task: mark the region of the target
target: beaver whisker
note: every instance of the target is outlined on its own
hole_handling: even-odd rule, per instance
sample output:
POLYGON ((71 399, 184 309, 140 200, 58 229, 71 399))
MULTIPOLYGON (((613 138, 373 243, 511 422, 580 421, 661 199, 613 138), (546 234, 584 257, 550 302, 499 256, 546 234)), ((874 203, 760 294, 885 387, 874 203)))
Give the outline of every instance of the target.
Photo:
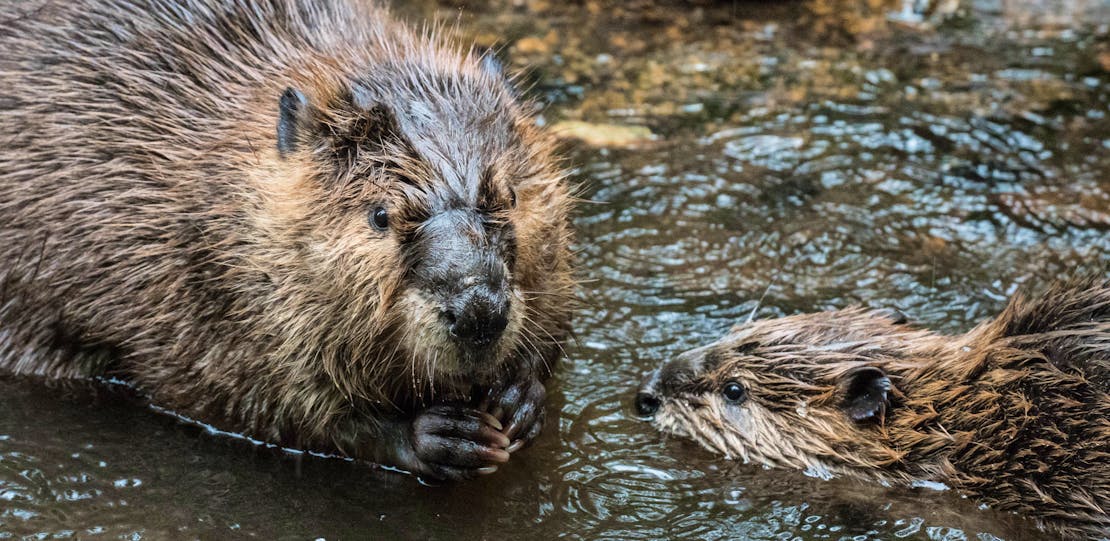
MULTIPOLYGON (((566 357, 567 354, 562 344, 562 341, 557 339, 543 326, 535 325, 535 328, 537 328, 544 332, 547 336, 547 342, 533 332, 533 337, 538 341, 544 342, 546 344, 554 345, 558 350, 562 357, 566 357)), ((548 373, 550 373, 551 369, 545 356, 541 355, 540 357, 548 373)), ((525 320, 530 322, 535 323, 530 316, 525 313, 521 315, 525 320)))
POLYGON ((777 280, 779 271, 776 271, 776 273, 768 284, 761 296, 743 324, 749 324, 754 318, 758 310, 761 306, 767 295, 777 280))
POLYGON ((428 393, 429 400, 434 402, 436 393, 435 388, 436 382, 433 374, 435 374, 435 365, 438 358, 439 352, 438 350, 432 352, 432 357, 430 361, 425 360, 426 376, 428 380, 428 393))
MULTIPOLYGON (((411 350, 409 354, 410 359, 408 364, 411 377, 411 389, 414 396, 421 396, 419 387, 417 385, 416 376, 417 354, 415 350, 411 350)), ((422 396, 421 398, 421 405, 425 404, 422 396)))
POLYGON ((524 295, 534 295, 538 296, 527 299, 530 300, 543 296, 558 297, 572 299, 577 297, 571 292, 560 291, 556 290, 550 291, 539 291, 521 290, 518 292, 522 295, 518 298, 525 299, 524 295))
POLYGON ((523 347, 527 353, 539 353, 540 350, 533 338, 538 339, 535 335, 534 332, 526 326, 522 326, 521 331, 518 336, 518 347, 523 347))
MULTIPOLYGON (((532 345, 534 357, 540 359, 542 366, 547 373, 551 373, 553 368, 548 361, 547 356, 543 354, 543 352, 539 344, 544 342, 542 338, 535 334, 535 333, 530 327, 522 327, 522 337, 527 333, 528 341, 532 345)), ((565 352, 560 345, 556 343, 559 347, 561 354, 565 356, 565 352)))

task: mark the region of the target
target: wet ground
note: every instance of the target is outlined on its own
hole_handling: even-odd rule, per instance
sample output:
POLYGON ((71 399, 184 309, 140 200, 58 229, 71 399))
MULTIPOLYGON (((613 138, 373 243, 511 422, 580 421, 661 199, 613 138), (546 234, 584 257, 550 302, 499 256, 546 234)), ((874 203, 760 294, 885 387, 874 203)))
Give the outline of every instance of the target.
POLYGON ((1013 291, 1074 271, 1110 271, 1110 0, 974 1, 921 14, 902 9, 902 1, 696 2, 492 0, 475 6, 423 3, 403 7, 405 17, 447 20, 461 37, 496 47, 513 68, 527 68, 528 93, 546 105, 542 119, 556 130, 588 140, 566 143, 571 164, 588 200, 578 212, 584 307, 577 321, 578 339, 551 385, 550 424, 539 442, 496 475, 460 486, 428 488, 406 477, 337 459, 298 457, 187 426, 112 392, 76 385, 48 388, 29 382, 0 381, 0 537, 74 538, 493 539, 599 538, 604 539, 1045 539, 1017 517, 994 513, 949 491, 868 486, 725 462, 687 443, 663 438, 636 419, 630 407, 635 385, 643 373, 685 348, 713 340, 762 301, 759 318, 861 304, 898 308, 922 324, 956 333, 995 313, 1013 291))

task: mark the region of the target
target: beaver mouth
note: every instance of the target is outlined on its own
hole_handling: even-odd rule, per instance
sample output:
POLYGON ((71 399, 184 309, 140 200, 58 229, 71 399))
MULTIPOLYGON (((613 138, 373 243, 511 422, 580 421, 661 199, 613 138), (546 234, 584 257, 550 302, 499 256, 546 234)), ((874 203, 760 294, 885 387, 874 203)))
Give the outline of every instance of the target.
POLYGON ((431 381, 462 377, 481 379, 495 374, 518 344, 522 323, 520 309, 513 302, 503 316, 503 321, 495 322, 484 328, 460 330, 458 319, 420 291, 415 289, 406 292, 398 306, 405 321, 401 342, 410 353, 414 372, 426 374, 431 381), (497 328, 496 332, 490 332, 489 328, 497 328))
POLYGON ((697 441, 696 434, 692 429, 701 423, 691 417, 687 411, 683 411, 682 404, 676 404, 665 401, 651 417, 644 419, 661 433, 670 437, 697 441))

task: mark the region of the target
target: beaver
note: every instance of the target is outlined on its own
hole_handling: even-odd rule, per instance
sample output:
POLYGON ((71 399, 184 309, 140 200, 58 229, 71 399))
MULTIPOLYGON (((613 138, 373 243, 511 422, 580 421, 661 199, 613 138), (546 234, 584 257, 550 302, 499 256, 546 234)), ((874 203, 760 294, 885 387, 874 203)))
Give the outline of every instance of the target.
POLYGON ((855 308, 742 323, 716 343, 685 352, 646 377, 636 397, 636 409, 664 432, 689 438, 724 456, 773 467, 801 469, 822 477, 841 476, 893 483, 940 482, 999 510, 1021 513, 1070 538, 1107 537, 1110 527, 1110 279, 1097 277, 1057 281, 1041 294, 1029 298, 1017 294, 999 316, 960 336, 946 336, 915 327, 893 311, 855 308))
POLYGON ((364 459, 436 479, 456 480, 492 472, 543 427, 544 382, 568 335, 574 295, 569 190, 551 139, 536 126, 529 106, 515 98, 512 80, 490 56, 450 45, 439 30, 414 31, 374 4, 355 0, 86 0, 79 2, 6 3, 0 9, 0 111, 0 237, 0 371, 23 376, 107 378, 127 381, 161 408, 266 442, 364 459))

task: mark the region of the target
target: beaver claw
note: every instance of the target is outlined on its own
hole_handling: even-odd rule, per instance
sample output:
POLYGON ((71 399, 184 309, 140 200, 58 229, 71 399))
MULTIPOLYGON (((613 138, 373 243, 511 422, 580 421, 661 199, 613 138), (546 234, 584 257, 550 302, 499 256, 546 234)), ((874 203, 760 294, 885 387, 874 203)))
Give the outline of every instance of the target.
POLYGON ((488 413, 457 405, 437 405, 425 409, 414 418, 410 426, 411 455, 406 458, 404 466, 417 475, 437 480, 452 481, 467 479, 496 471, 497 466, 509 461, 509 453, 506 449, 510 444, 510 439, 502 432, 503 426, 500 421, 488 413))
POLYGON ((546 397, 546 390, 541 381, 532 374, 528 374, 524 377, 511 383, 503 388, 492 391, 485 402, 486 407, 482 408, 501 421, 504 426, 503 434, 513 442, 507 448, 508 452, 512 452, 525 446, 537 437, 542 429, 545 418, 544 404, 546 397))

